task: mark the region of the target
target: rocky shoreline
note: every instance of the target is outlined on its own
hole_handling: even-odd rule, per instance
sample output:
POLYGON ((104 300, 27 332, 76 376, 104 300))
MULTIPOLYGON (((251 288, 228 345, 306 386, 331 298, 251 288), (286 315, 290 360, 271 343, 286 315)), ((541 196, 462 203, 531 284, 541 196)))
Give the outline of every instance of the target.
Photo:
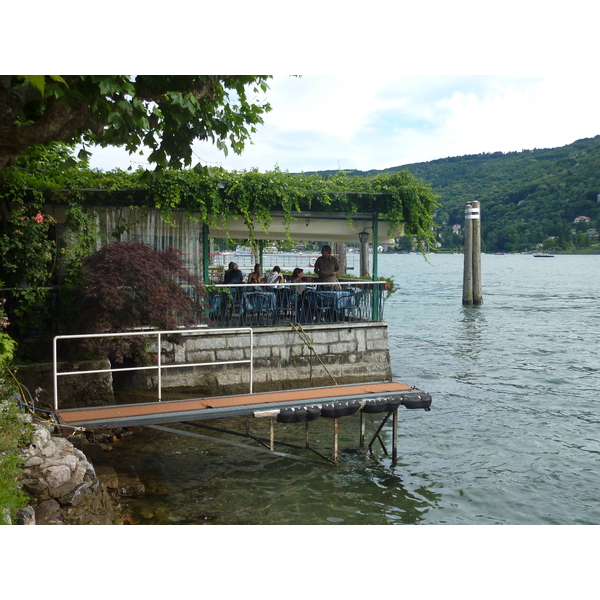
POLYGON ((65 437, 50 424, 34 424, 33 442, 25 451, 23 469, 21 480, 22 488, 31 498, 29 505, 17 514, 17 523, 27 525, 94 525, 133 524, 131 518, 120 512, 119 500, 123 497, 139 497, 145 495, 144 487, 133 471, 118 473, 112 466, 107 456, 110 447, 107 443, 128 432, 123 430, 116 432, 104 432, 98 436, 79 433, 65 437))

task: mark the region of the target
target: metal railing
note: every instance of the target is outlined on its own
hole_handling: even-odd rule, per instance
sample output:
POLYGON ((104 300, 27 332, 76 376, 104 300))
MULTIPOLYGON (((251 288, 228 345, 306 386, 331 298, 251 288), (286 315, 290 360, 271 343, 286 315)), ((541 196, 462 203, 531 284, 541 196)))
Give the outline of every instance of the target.
POLYGON ((293 322, 304 324, 341 323, 381 321, 383 317, 385 299, 384 282, 353 281, 335 283, 317 282, 270 284, 239 284, 235 285, 213 284, 206 300, 208 307, 208 317, 214 326, 228 327, 243 326, 264 326, 281 325, 293 322))
POLYGON ((138 331, 98 334, 62 335, 53 337, 53 370, 54 392, 54 409, 58 412, 58 377, 70 375, 93 374, 101 373, 152 370, 158 370, 158 401, 162 401, 162 369, 235 364, 249 364, 250 369, 249 386, 249 393, 253 393, 253 363, 254 341, 253 330, 249 327, 238 327, 240 328, 216 329, 189 329, 157 331, 138 331), (58 340, 99 338, 122 337, 128 336, 157 336, 157 364, 146 366, 87 370, 83 371, 68 371, 58 372, 58 351, 57 344, 58 340), (250 337, 249 344, 250 355, 249 359, 196 363, 185 363, 163 364, 161 351, 163 336, 176 334, 197 335, 232 334, 241 332, 248 333, 250 337))

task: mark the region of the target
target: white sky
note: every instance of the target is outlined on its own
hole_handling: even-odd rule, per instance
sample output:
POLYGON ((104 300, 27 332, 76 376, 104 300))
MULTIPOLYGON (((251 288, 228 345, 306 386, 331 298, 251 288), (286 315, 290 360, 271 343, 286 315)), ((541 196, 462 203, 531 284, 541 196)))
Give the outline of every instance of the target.
MULTIPOLYGON (((600 79, 593 77, 583 80, 575 76, 423 76, 405 76, 391 75, 375 77, 357 94, 356 75, 304 75, 299 78, 278 74, 271 82, 267 97, 273 108, 240 157, 230 152, 227 158, 210 143, 198 143, 194 145, 195 162, 238 170, 258 168, 261 172, 275 167, 292 172, 329 169, 377 169, 465 154, 553 147, 569 144, 578 139, 600 134, 600 79)), ((90 166, 105 169, 147 166, 142 157, 114 148, 96 150, 90 166)))
MULTIPOLYGON (((28 20, 28 44, 23 45, 19 28, 8 28, 0 42, 0 52, 9 57, 10 72, 163 73, 276 73, 266 97, 274 108, 240 157, 231 153, 226 157, 210 144, 195 144, 194 151, 199 163, 239 170, 247 169, 272 170, 275 166, 291 172, 330 169, 378 169, 462 154, 555 147, 600 134, 600 99, 598 9, 588 0, 572 0, 566 5, 555 0, 506 0, 502 4, 468 0, 423 0, 413 5, 377 0, 362 4, 328 0, 284 4, 268 0, 251 3, 234 0, 208 6, 172 0, 159 17, 145 14, 135 5, 108 0, 103 11, 94 15, 93 30, 82 15, 80 25, 69 23, 78 36, 48 36, 49 23, 60 11, 42 9, 28 20), (111 15, 118 8, 119 22, 136 24, 124 29, 116 25, 111 15)), ((91 165, 101 169, 147 166, 143 157, 114 148, 95 150, 91 165)), ((9 5, 6 20, 21 18, 18 9, 9 5)), ((65 10, 76 4, 71 0, 57 0, 65 10)))

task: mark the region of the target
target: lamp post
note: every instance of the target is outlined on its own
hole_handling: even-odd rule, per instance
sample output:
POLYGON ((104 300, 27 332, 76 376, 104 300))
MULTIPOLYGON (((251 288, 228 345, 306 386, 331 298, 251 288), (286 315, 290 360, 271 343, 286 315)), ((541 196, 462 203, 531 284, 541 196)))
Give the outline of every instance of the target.
POLYGON ((364 230, 358 234, 360 243, 360 277, 366 277, 368 273, 368 243, 369 233, 364 230))

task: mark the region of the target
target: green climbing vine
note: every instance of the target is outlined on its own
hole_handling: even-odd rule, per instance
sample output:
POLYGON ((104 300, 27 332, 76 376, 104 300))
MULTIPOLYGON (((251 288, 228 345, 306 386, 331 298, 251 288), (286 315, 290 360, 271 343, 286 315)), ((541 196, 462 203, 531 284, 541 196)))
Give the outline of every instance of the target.
POLYGON ((267 231, 275 212, 283 216, 286 227, 292 222, 294 212, 309 210, 345 214, 350 221, 353 214, 376 211, 388 224, 388 233, 393 234, 403 228, 404 233, 428 244, 433 244, 433 213, 437 205, 436 197, 429 187, 405 171, 368 177, 349 176, 343 172, 327 178, 318 175, 292 174, 277 169, 262 173, 255 170, 229 172, 219 168, 164 171, 160 176, 150 176, 143 170, 131 173, 116 170, 105 173, 89 169, 73 169, 52 173, 28 173, 11 167, 0 171, 0 199, 28 204, 35 191, 46 203, 70 206, 70 226, 80 231, 84 214, 89 218, 91 207, 120 205, 157 208, 165 222, 172 222, 173 211, 184 209, 190 219, 197 219, 212 225, 226 224, 228 219, 242 219, 248 228, 248 239, 254 244, 256 227, 267 231))

